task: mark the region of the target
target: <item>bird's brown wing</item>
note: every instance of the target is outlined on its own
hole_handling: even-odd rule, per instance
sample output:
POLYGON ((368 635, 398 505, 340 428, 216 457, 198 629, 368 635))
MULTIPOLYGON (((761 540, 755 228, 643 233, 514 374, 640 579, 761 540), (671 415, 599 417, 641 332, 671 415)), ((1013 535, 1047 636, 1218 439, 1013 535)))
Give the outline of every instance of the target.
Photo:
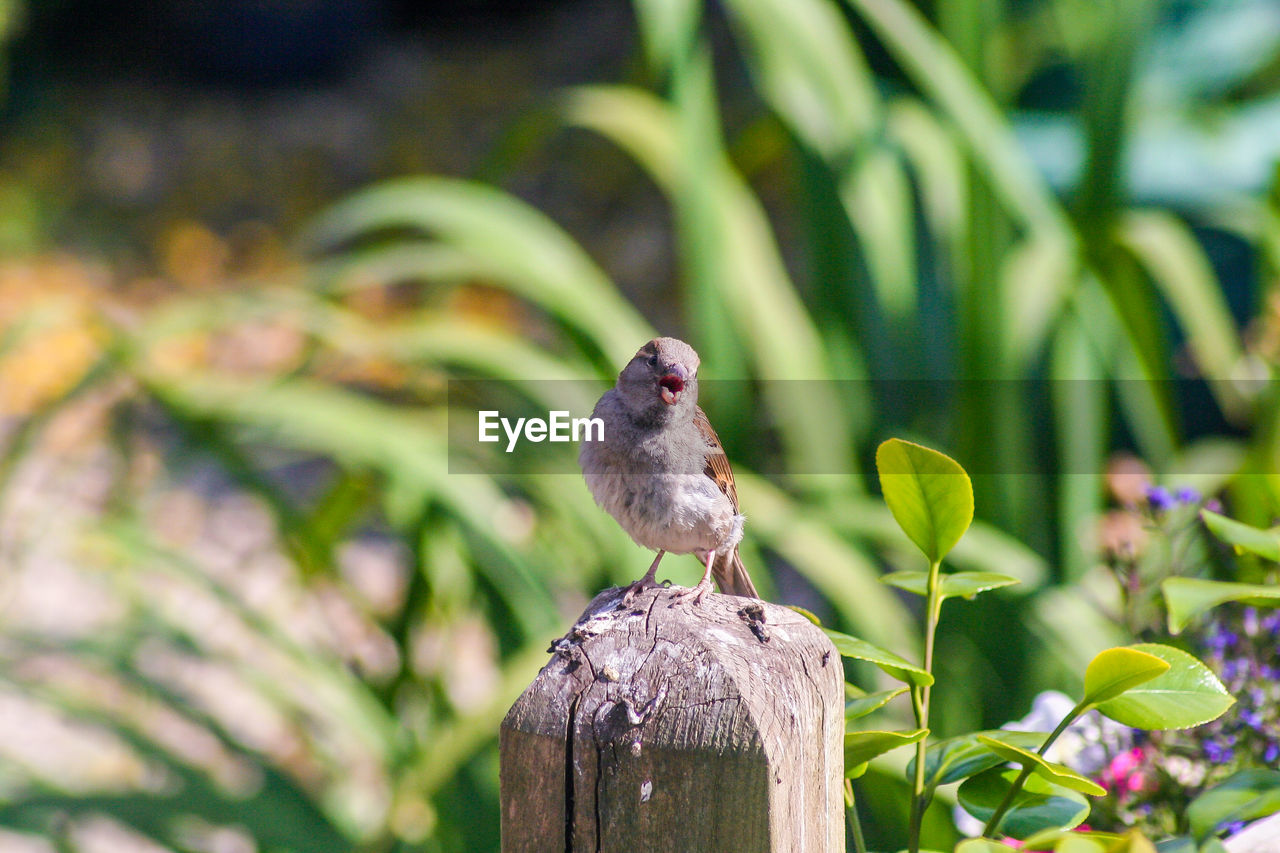
MULTIPOLYGON (((708 446, 705 471, 706 475, 715 481, 722 492, 729 498, 735 513, 739 511, 738 498, 731 468, 726 454, 705 413, 698 407, 695 412, 694 422, 708 446)), ((755 598, 760 598, 741 560, 736 545, 729 554, 717 554, 712 566, 712 572, 721 591, 727 594, 755 598)))
POLYGON ((705 474, 714 480, 721 490, 730 500, 735 512, 739 509, 737 492, 730 464, 718 437, 702 409, 697 406, 694 418, 695 425, 710 448, 707 452, 705 474))

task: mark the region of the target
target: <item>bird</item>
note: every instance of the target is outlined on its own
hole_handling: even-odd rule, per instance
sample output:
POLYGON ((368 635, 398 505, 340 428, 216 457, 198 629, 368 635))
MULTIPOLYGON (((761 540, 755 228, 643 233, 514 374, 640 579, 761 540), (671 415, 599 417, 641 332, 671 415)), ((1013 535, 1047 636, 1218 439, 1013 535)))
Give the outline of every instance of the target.
POLYGON ((655 577, 665 553, 694 554, 705 569, 698 585, 678 595, 692 594, 696 605, 711 588, 712 576, 723 594, 760 598, 738 554, 746 517, 739 512, 738 495, 728 458, 704 411, 697 405, 699 356, 690 345, 676 338, 660 337, 643 344, 619 374, 615 386, 602 394, 591 415, 602 422, 602 435, 582 443, 578 460, 593 500, 611 515, 638 545, 658 552, 644 576, 627 588, 627 599, 646 589, 660 586, 655 577))

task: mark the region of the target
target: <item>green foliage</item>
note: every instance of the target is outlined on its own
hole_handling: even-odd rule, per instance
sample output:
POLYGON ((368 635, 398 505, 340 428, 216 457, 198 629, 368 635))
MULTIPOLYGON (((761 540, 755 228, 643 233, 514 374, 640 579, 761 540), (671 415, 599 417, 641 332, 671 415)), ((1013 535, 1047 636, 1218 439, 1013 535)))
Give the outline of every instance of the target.
MULTIPOLYGON (((1020 583, 1018 578, 993 572, 955 572, 940 576, 939 596, 944 600, 949 598, 960 597, 971 600, 979 593, 1020 583)), ((923 597, 927 595, 928 574, 924 572, 899 571, 881 576, 881 582, 923 597)))
POLYGON ((1274 562, 1280 561, 1280 532, 1275 529, 1263 529, 1246 524, 1206 509, 1200 512, 1206 525, 1218 538, 1234 547, 1238 553, 1247 551, 1274 562))
POLYGON ((1199 842, 1223 825, 1235 821, 1246 821, 1280 812, 1280 770, 1246 770, 1236 774, 1226 781, 1200 795, 1189 807, 1187 816, 1192 834, 1199 842))
POLYGON ((925 686, 933 683, 933 677, 929 672, 894 653, 840 632, 823 628, 825 632, 839 653, 844 657, 871 662, 891 676, 901 681, 917 686, 925 686))
POLYGON ((1107 716, 1132 727, 1154 730, 1192 727, 1213 720, 1226 711, 1235 701, 1212 672, 1201 662, 1186 652, 1165 645, 1144 643, 1131 648, 1159 658, 1170 665, 1168 670, 1151 679, 1137 683, 1121 695, 1098 704, 1098 709, 1107 716))
POLYGON ((1038 776, 1055 785, 1095 796, 1101 796, 1106 790, 1096 783, 1062 765, 1047 761, 1035 753, 1011 744, 1006 743, 994 736, 978 735, 977 740, 1001 758, 1012 763, 1031 769, 1033 775, 1038 776))
POLYGON ((1118 697, 1125 692, 1170 670, 1170 664, 1155 655, 1132 648, 1113 648, 1100 653, 1090 663, 1085 672, 1083 705, 1096 705, 1118 697))
POLYGON ((1171 633, 1178 634, 1193 618, 1226 602, 1241 602, 1255 606, 1280 606, 1280 590, 1269 586, 1225 582, 1193 578, 1167 578, 1161 585, 1168 613, 1168 625, 1171 633))
MULTIPOLYGON (((940 573, 940 560, 962 536, 973 513, 972 492, 964 469, 947 456, 920 446, 891 440, 881 445, 877 458, 884 493, 896 520, 931 563, 928 573, 899 573, 886 579, 891 584, 927 598, 923 666, 913 667, 898 655, 828 628, 827 633, 843 656, 870 661, 908 684, 916 728, 910 731, 861 730, 856 722, 903 691, 879 694, 857 705, 855 713, 846 715, 846 779, 859 779, 867 773, 870 762, 900 746, 915 744, 917 753, 906 769, 911 782, 908 851, 919 852, 923 817, 940 785, 961 782, 956 796, 966 812, 986 822, 982 839, 963 843, 956 849, 995 850, 999 836, 1052 838, 1056 850, 1150 850, 1151 844, 1139 835, 1112 840, 1105 846, 1099 838, 1051 835, 1082 824, 1091 808, 1081 794, 1102 797, 1108 790, 1081 773, 1043 757, 1051 745, 1079 716, 1094 708, 1127 725, 1151 730, 1197 725, 1220 716, 1234 701, 1207 667, 1188 653, 1165 645, 1151 643, 1108 649, 1096 655, 1084 670, 1082 698, 1049 735, 1013 731, 978 732, 928 744, 935 633, 946 588, 940 573)), ((1007 585, 1011 578, 961 573, 950 593, 970 598, 982 590, 1007 585)), ((856 818, 853 822, 856 848, 866 849, 856 818)), ((847 782, 846 800, 854 806, 853 788, 847 782)), ((850 696, 866 696, 851 685, 850 696)))
MULTIPOLYGON (((929 745, 926 751, 925 776, 927 785, 931 788, 960 781, 1002 763, 1006 760, 979 740, 982 735, 999 736, 1004 743, 1016 745, 1026 749, 1037 748, 1046 740, 1043 732, 998 731, 976 732, 937 741, 929 745)), ((914 774, 914 758, 907 768, 908 779, 914 774)))
POLYGON ((951 551, 972 522, 974 509, 972 485, 966 473, 956 462, 943 454, 899 439, 890 439, 879 446, 876 456, 876 463, 885 500, 899 525, 931 563, 936 563, 951 551))
POLYGON ((913 731, 884 731, 862 730, 846 732, 844 739, 845 778, 859 778, 866 772, 868 762, 876 757, 899 747, 919 742, 929 735, 927 728, 913 731))
POLYGON ((991 820, 998 816, 1004 817, 999 822, 1000 831, 1016 840, 1046 829, 1069 829, 1082 823, 1089 814, 1088 801, 1074 790, 1051 783, 1038 776, 1025 777, 1017 770, 995 768, 971 777, 962 783, 958 791, 959 802, 969 813, 981 820, 991 820))

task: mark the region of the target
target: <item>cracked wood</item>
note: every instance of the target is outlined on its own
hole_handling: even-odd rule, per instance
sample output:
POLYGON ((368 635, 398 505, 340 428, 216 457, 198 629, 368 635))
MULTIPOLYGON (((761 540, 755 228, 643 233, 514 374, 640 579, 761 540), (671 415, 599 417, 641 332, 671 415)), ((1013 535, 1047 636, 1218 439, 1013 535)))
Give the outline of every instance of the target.
POLYGON ((792 610, 750 599, 709 594, 698 607, 666 590, 648 590, 625 603, 620 589, 599 595, 565 636, 552 644, 553 657, 508 713, 501 731, 502 848, 505 853, 667 851, 843 851, 842 793, 843 674, 839 658, 822 632, 792 610))

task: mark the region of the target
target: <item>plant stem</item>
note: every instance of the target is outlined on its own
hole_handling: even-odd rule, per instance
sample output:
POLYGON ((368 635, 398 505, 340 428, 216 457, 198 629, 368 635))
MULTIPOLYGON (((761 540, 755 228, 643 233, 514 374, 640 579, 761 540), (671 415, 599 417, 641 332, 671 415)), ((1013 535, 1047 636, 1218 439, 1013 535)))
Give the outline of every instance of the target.
MULTIPOLYGON (((1027 764, 1023 768, 981 832, 983 837, 992 837, 997 830, 1001 821, 1033 770, 1033 765, 1027 764)), ((1050 746, 1078 717, 1088 709, 1087 705, 1079 704, 1068 713, 1037 750, 1037 754, 1044 756, 1050 746)))
MULTIPOLYGON (((928 805, 925 780, 926 737, 917 742, 909 827, 909 853, 918 853, 923 815, 928 805)), ((927 589, 925 636, 923 669, 932 676, 935 634, 939 619, 942 600, 939 581, 940 561, 933 561, 929 569, 927 589)), ((929 715, 931 695, 931 684, 912 688, 911 695, 918 728, 926 730, 929 726, 929 715)))
POLYGON ((845 796, 851 831, 853 838, 856 853, 867 853, 866 846, 861 827, 852 785, 852 780, 847 778, 844 782, 845 786, 845 796))

